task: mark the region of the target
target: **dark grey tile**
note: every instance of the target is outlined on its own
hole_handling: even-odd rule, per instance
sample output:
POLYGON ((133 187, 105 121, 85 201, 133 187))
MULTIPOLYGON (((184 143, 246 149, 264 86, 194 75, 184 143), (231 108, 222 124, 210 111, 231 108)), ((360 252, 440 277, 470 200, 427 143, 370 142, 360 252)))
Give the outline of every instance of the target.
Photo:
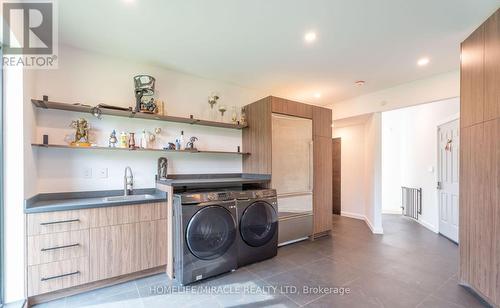
POLYGON ((142 278, 136 279, 135 282, 138 288, 140 288, 159 285, 172 285, 172 281, 170 279, 166 274, 167 273, 160 273, 162 274, 158 274, 142 278))
POLYGON ((137 290, 131 291, 114 295, 113 296, 97 299, 84 305, 87 307, 95 307, 110 308, 114 307, 121 308, 135 307, 139 308, 143 307, 143 303, 141 299, 137 290))
POLYGON ((320 253, 318 249, 315 249, 309 241, 308 243, 302 243, 292 244, 288 246, 283 247, 278 250, 278 258, 284 262, 287 262, 296 266, 301 266, 315 261, 323 258, 325 256, 320 253))
POLYGON ((411 264, 391 263, 390 262, 380 268, 379 272, 387 275, 388 277, 405 282, 407 285, 424 292, 432 292, 441 287, 451 276, 451 274, 446 272, 439 272, 431 273, 431 272, 422 270, 421 268, 411 264))
MULTIPOLYGON (((61 298, 63 299, 59 299, 36 305, 35 305, 31 307, 42 308, 65 308, 66 306, 66 298, 61 298)), ((21 305, 16 306, 9 304, 2 306, 5 308, 19 308, 23 306, 21 305)))
POLYGON ((376 298, 369 296, 365 293, 359 290, 355 291, 348 290, 350 291, 347 293, 327 294, 312 302, 304 306, 310 308, 323 308, 338 307, 361 308, 384 308, 383 304, 376 298))
POLYGON ((386 275, 374 273, 367 273, 349 285, 354 294, 364 294, 367 300, 374 303, 379 303, 383 305, 383 307, 399 307, 403 308, 410 307, 414 307, 422 301, 428 294, 428 293, 420 291, 402 281, 399 281, 386 275))
POLYGON ((291 270, 297 267, 298 265, 287 258, 283 258, 281 255, 276 257, 256 263, 247 266, 244 268, 255 274, 261 278, 266 278, 278 274, 291 270))
POLYGON ((429 296, 418 305, 417 304, 417 308, 464 308, 464 306, 460 306, 444 300, 431 296, 429 296))
POLYGON ((154 308, 177 307, 184 307, 195 306, 202 303, 214 300, 210 294, 195 294, 188 292, 180 292, 178 293, 174 293, 163 295, 152 296, 141 298, 143 307, 148 308, 154 308))
POLYGON ((325 258, 303 266, 303 267, 309 274, 312 280, 319 282, 322 284, 331 286, 340 287, 344 287, 348 283, 353 281, 363 275, 363 272, 345 263, 337 262, 331 259, 325 258))
POLYGON ((310 288, 323 287, 336 287, 334 286, 326 285, 320 281, 319 277, 315 274, 302 267, 300 267, 290 271, 264 279, 269 285, 275 288, 299 305, 304 305, 320 297, 323 294, 319 294, 309 291, 310 288))

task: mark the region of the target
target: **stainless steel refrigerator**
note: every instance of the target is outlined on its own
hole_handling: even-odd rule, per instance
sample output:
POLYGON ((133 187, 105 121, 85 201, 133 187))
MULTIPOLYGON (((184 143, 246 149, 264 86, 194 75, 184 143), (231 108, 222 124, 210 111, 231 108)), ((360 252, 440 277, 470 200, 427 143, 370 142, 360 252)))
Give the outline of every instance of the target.
POLYGON ((272 114, 272 187, 277 190, 279 215, 279 244, 283 245, 307 238, 313 233, 313 153, 312 128, 312 120, 298 117, 272 114))

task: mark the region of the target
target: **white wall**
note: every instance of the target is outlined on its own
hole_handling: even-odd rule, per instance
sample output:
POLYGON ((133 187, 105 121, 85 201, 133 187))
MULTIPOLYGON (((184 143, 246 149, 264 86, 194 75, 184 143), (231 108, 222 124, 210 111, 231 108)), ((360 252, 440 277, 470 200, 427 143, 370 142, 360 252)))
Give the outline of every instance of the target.
MULTIPOLYGON (((34 98, 40 98, 44 95, 48 95, 50 100, 68 103, 79 102, 92 105, 104 103, 122 106, 134 106, 133 76, 142 73, 149 74, 155 77, 159 98, 165 100, 167 114, 186 117, 191 114, 200 118, 208 118, 208 109, 207 96, 214 91, 218 91, 221 96, 220 104, 231 106, 243 106, 265 96, 265 94, 231 84, 196 77, 129 60, 110 57, 65 46, 59 48, 59 70, 36 71, 34 98)), ((241 157, 237 155, 192 154, 145 152, 74 151, 61 149, 34 149, 38 176, 36 192, 47 192, 89 190, 121 189, 123 185, 123 170, 126 165, 132 166, 136 188, 153 187, 157 158, 166 155, 169 159, 169 173, 210 173, 241 172, 241 157), (92 178, 83 178, 84 168, 92 168, 92 178), (100 178, 99 171, 107 167, 108 178, 100 178)), ((143 129, 153 131, 155 127, 160 127, 163 131, 155 147, 161 147, 168 142, 173 142, 183 129, 187 140, 191 136, 196 136, 200 139, 197 145, 198 149, 236 151, 238 145, 241 145, 241 131, 144 120, 131 120, 115 117, 106 117, 102 120, 98 120, 89 115, 83 115, 91 124, 92 141, 100 145, 107 145, 109 134, 114 128, 119 132, 135 132, 137 143, 143 129)), ((48 134, 50 143, 65 144, 64 137, 74 132, 68 126, 71 120, 79 118, 83 114, 59 111, 35 109, 37 124, 33 142, 41 142, 43 134, 48 134)), ((226 111, 226 119, 230 116, 226 111)))
POLYGON ((394 188, 401 186, 401 136, 402 132, 400 128, 402 124, 402 119, 400 116, 400 112, 396 111, 386 112, 382 113, 382 212, 388 214, 401 214, 401 192, 394 188))
POLYGON ((393 110, 398 108, 407 107, 460 96, 460 73, 458 68, 456 70, 441 74, 436 75, 429 78, 418 80, 353 98, 345 101, 338 102, 333 104, 333 119, 340 119, 377 112, 393 110))
POLYGON ((23 124, 26 117, 23 102, 27 93, 31 90, 31 86, 22 86, 25 81, 29 82, 32 75, 28 71, 24 73, 22 67, 8 67, 3 69, 3 77, 4 127, 4 157, 5 161, 4 178, 4 193, 5 227, 5 273, 3 273, 5 281, 5 302, 12 302, 24 299, 24 288, 25 282, 24 269, 25 241, 24 216, 23 207, 25 191, 33 190, 35 181, 27 170, 32 165, 25 151, 25 136, 30 136, 31 132, 23 124))
POLYGON ((364 215, 365 194, 361 193, 364 188, 364 169, 365 157, 364 153, 365 133, 365 124, 361 123, 342 127, 334 127, 333 134, 333 138, 341 138, 341 215, 364 219, 364 215))
POLYGON ((380 114, 376 113, 372 115, 339 120, 334 122, 333 138, 341 138, 341 215, 354 218, 365 220, 374 233, 383 233, 379 215, 377 215, 380 203, 380 180, 378 175, 380 167, 380 142, 378 138, 380 134, 380 114))
POLYGON ((381 113, 374 113, 369 119, 365 127, 365 199, 365 214, 367 223, 373 233, 383 234, 381 218, 381 113))
POLYGON ((454 98, 437 102, 386 112, 382 115, 383 127, 383 164, 382 179, 383 193, 382 202, 384 211, 391 211, 400 205, 401 191, 401 186, 422 188, 422 214, 419 218, 421 223, 437 233, 439 216, 436 191, 437 171, 437 124, 452 118, 459 113, 460 104, 458 98, 454 98), (395 201, 399 202, 396 207, 395 201))

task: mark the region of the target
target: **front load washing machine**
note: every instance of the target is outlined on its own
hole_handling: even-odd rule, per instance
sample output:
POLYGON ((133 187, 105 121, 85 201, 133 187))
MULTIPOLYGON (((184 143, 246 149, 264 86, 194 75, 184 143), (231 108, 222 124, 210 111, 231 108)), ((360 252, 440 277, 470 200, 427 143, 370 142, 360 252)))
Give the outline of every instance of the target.
POLYGON ((236 199, 237 214, 238 220, 238 234, 237 238, 238 244, 238 267, 271 258, 277 255, 278 237, 278 207, 276 193, 275 189, 267 189, 265 190, 253 190, 233 192, 236 199))
POLYGON ((231 192, 190 192, 174 195, 173 217, 174 257, 174 280, 183 285, 234 270, 237 266, 237 228, 235 199, 231 192))

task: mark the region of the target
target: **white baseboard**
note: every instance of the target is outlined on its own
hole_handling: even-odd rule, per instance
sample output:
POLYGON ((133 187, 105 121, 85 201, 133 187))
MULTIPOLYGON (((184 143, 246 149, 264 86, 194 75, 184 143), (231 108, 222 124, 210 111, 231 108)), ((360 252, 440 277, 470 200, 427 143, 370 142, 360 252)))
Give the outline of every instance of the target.
POLYGON ((402 214, 401 210, 389 209, 385 210, 382 210, 382 214, 397 214, 401 215, 402 214))
POLYGON ((415 220, 419 223, 426 228, 430 230, 435 233, 439 233, 439 229, 435 226, 423 220, 419 219, 420 220, 415 220))
POLYGON ((373 234, 383 234, 383 229, 381 228, 375 228, 372 224, 369 219, 365 217, 365 222, 371 230, 373 234))
POLYGON ((348 212, 344 211, 341 211, 341 216, 343 216, 356 219, 364 220, 366 219, 365 216, 357 213, 348 212))
POLYGON ((341 211, 341 216, 343 216, 356 219, 363 220, 374 234, 383 234, 383 229, 381 228, 374 228, 372 224, 367 218, 367 217, 361 214, 349 212, 341 211))

